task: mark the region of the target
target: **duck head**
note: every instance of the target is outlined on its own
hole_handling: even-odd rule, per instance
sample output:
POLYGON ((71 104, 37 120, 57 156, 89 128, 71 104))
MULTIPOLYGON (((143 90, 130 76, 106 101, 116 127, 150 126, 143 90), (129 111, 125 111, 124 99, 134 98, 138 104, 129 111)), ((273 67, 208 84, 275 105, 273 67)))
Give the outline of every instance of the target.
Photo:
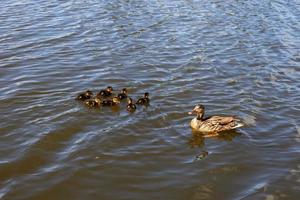
POLYGON ((149 93, 147 91, 144 95, 144 98, 149 98, 149 93))
POLYGON ((88 89, 85 93, 86 96, 92 96, 93 94, 93 92, 89 90, 88 89))
POLYGON ((106 90, 109 92, 112 92, 113 90, 114 89, 110 86, 108 86, 106 90))
POLYGON ((127 94, 127 89, 125 88, 123 88, 122 91, 123 94, 127 94))
POLYGON ((188 113, 190 115, 195 114, 197 115, 197 119, 200 120, 202 119, 204 115, 204 111, 205 109, 203 105, 199 104, 197 105, 196 105, 192 111, 188 113))
POLYGON ((120 99, 117 97, 113 97, 112 101, 116 104, 120 104, 120 99))

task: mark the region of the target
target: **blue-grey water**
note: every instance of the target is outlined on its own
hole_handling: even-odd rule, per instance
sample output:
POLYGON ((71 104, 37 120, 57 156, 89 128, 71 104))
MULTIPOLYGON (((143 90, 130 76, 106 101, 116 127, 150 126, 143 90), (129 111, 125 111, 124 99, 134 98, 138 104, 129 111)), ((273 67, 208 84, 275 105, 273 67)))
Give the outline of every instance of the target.
POLYGON ((133 199, 195 200, 202 199, 231 199, 299 200, 300 191, 300 2, 296 0, 172 0, 72 0, 68 1, 54 0, 2 0, 0 9, 0 200, 102 199, 106 200, 133 199), (129 88, 129 95, 135 99, 148 90, 152 103, 149 108, 140 107, 133 115, 126 112, 124 103, 117 109, 88 109, 73 99, 80 92, 89 89, 97 91, 109 85, 118 90, 124 87, 129 88), (192 133, 189 123, 192 118, 186 114, 198 103, 205 104, 207 115, 236 115, 243 119, 248 126, 222 137, 205 139, 200 135, 192 133), (202 159, 196 159, 204 150, 209 153, 202 159))

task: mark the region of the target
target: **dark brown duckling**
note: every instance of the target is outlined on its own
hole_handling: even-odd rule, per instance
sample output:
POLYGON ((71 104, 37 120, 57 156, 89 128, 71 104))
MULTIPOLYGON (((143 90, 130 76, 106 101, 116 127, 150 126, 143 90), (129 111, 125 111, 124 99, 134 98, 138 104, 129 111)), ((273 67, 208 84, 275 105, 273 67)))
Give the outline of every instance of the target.
POLYGON ((149 94, 147 91, 144 95, 145 96, 137 100, 136 104, 141 105, 148 105, 150 103, 149 94))
POLYGON ((103 106, 115 106, 120 104, 120 99, 117 97, 113 97, 113 99, 110 99, 102 101, 101 104, 103 106))
POLYGON ((131 98, 128 98, 128 103, 126 108, 128 110, 126 111, 133 112, 136 110, 136 106, 133 102, 131 98))
POLYGON ((125 88, 123 88, 121 93, 118 94, 117 96, 118 96, 120 100, 126 99, 127 97, 127 89, 125 88))
POLYGON ((97 95, 97 96, 102 97, 108 97, 112 95, 113 88, 110 86, 108 86, 105 90, 101 90, 97 95))
POLYGON ((85 100, 85 105, 89 107, 100 107, 101 105, 101 99, 97 97, 94 99, 90 99, 86 101, 85 100))
POLYGON ((89 90, 86 91, 86 92, 79 94, 76 98, 76 100, 84 101, 92 98, 93 94, 93 92, 89 90))

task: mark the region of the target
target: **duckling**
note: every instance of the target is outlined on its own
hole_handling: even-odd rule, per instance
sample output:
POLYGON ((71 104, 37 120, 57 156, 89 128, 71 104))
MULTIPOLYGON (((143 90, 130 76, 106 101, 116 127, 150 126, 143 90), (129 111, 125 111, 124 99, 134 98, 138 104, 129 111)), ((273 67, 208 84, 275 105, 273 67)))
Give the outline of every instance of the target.
POLYGON ((76 100, 84 101, 88 99, 91 99, 93 95, 93 92, 89 90, 86 91, 86 92, 79 94, 76 98, 76 100))
POLYGON ((101 104, 101 99, 97 97, 94 99, 90 99, 86 101, 85 100, 85 105, 89 107, 99 107, 101 104))
POLYGON ((188 114, 196 114, 195 118, 191 120, 190 126, 194 129, 201 132, 208 133, 217 133, 223 131, 235 129, 244 126, 244 125, 240 120, 233 116, 212 116, 205 118, 204 117, 204 111, 205 109, 203 105, 199 104, 194 107, 194 109, 188 114))
POLYGON ((105 90, 101 90, 97 95, 97 96, 102 97, 108 97, 112 95, 113 88, 110 86, 108 86, 105 90))
POLYGON ((128 98, 128 103, 126 108, 128 110, 126 111, 133 112, 136 110, 136 106, 133 102, 131 98, 128 98))
POLYGON ((141 105, 148 105, 150 103, 149 94, 147 91, 145 94, 144 92, 144 97, 141 98, 137 100, 136 104, 141 105))
POLYGON ((103 106, 115 106, 120 104, 120 99, 117 97, 113 97, 113 99, 110 99, 102 101, 101 104, 103 106))
POLYGON ((120 100, 126 99, 127 97, 127 89, 125 88, 123 88, 121 93, 118 94, 117 96, 118 96, 120 100))

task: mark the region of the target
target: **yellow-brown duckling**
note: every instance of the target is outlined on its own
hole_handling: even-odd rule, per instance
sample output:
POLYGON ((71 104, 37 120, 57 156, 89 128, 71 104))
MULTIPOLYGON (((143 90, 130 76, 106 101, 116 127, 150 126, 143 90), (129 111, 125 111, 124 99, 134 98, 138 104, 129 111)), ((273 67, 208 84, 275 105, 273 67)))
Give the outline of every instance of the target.
POLYGON ((117 97, 113 97, 113 99, 110 99, 102 101, 101 104, 103 106, 116 106, 120 104, 120 99, 117 97))
POLYGON ((93 92, 89 90, 85 91, 87 92, 81 93, 76 97, 76 100, 84 101, 92 98, 93 94, 93 92))
POLYGON ((244 124, 237 118, 233 116, 212 116, 204 118, 204 111, 205 109, 203 105, 199 104, 194 107, 194 109, 188 114, 196 114, 196 118, 192 119, 190 125, 194 130, 205 133, 217 133, 223 131, 235 129, 244 126, 244 124))
POLYGON ((100 107, 101 105, 101 99, 97 97, 96 98, 87 100, 86 102, 85 100, 85 105, 89 107, 100 107))
POLYGON ((105 90, 101 90, 97 95, 99 97, 108 97, 112 95, 113 88, 110 86, 108 86, 105 90))
POLYGON ((149 94, 147 91, 145 94, 144 92, 144 97, 141 98, 137 100, 136 104, 141 105, 148 105, 150 103, 149 94))
POLYGON ((125 88, 123 88, 121 93, 118 94, 117 96, 118 96, 120 100, 126 99, 127 97, 127 89, 125 88))
POLYGON ((133 102, 131 98, 128 98, 128 103, 126 108, 128 110, 126 111, 133 112, 136 110, 136 106, 133 102))

